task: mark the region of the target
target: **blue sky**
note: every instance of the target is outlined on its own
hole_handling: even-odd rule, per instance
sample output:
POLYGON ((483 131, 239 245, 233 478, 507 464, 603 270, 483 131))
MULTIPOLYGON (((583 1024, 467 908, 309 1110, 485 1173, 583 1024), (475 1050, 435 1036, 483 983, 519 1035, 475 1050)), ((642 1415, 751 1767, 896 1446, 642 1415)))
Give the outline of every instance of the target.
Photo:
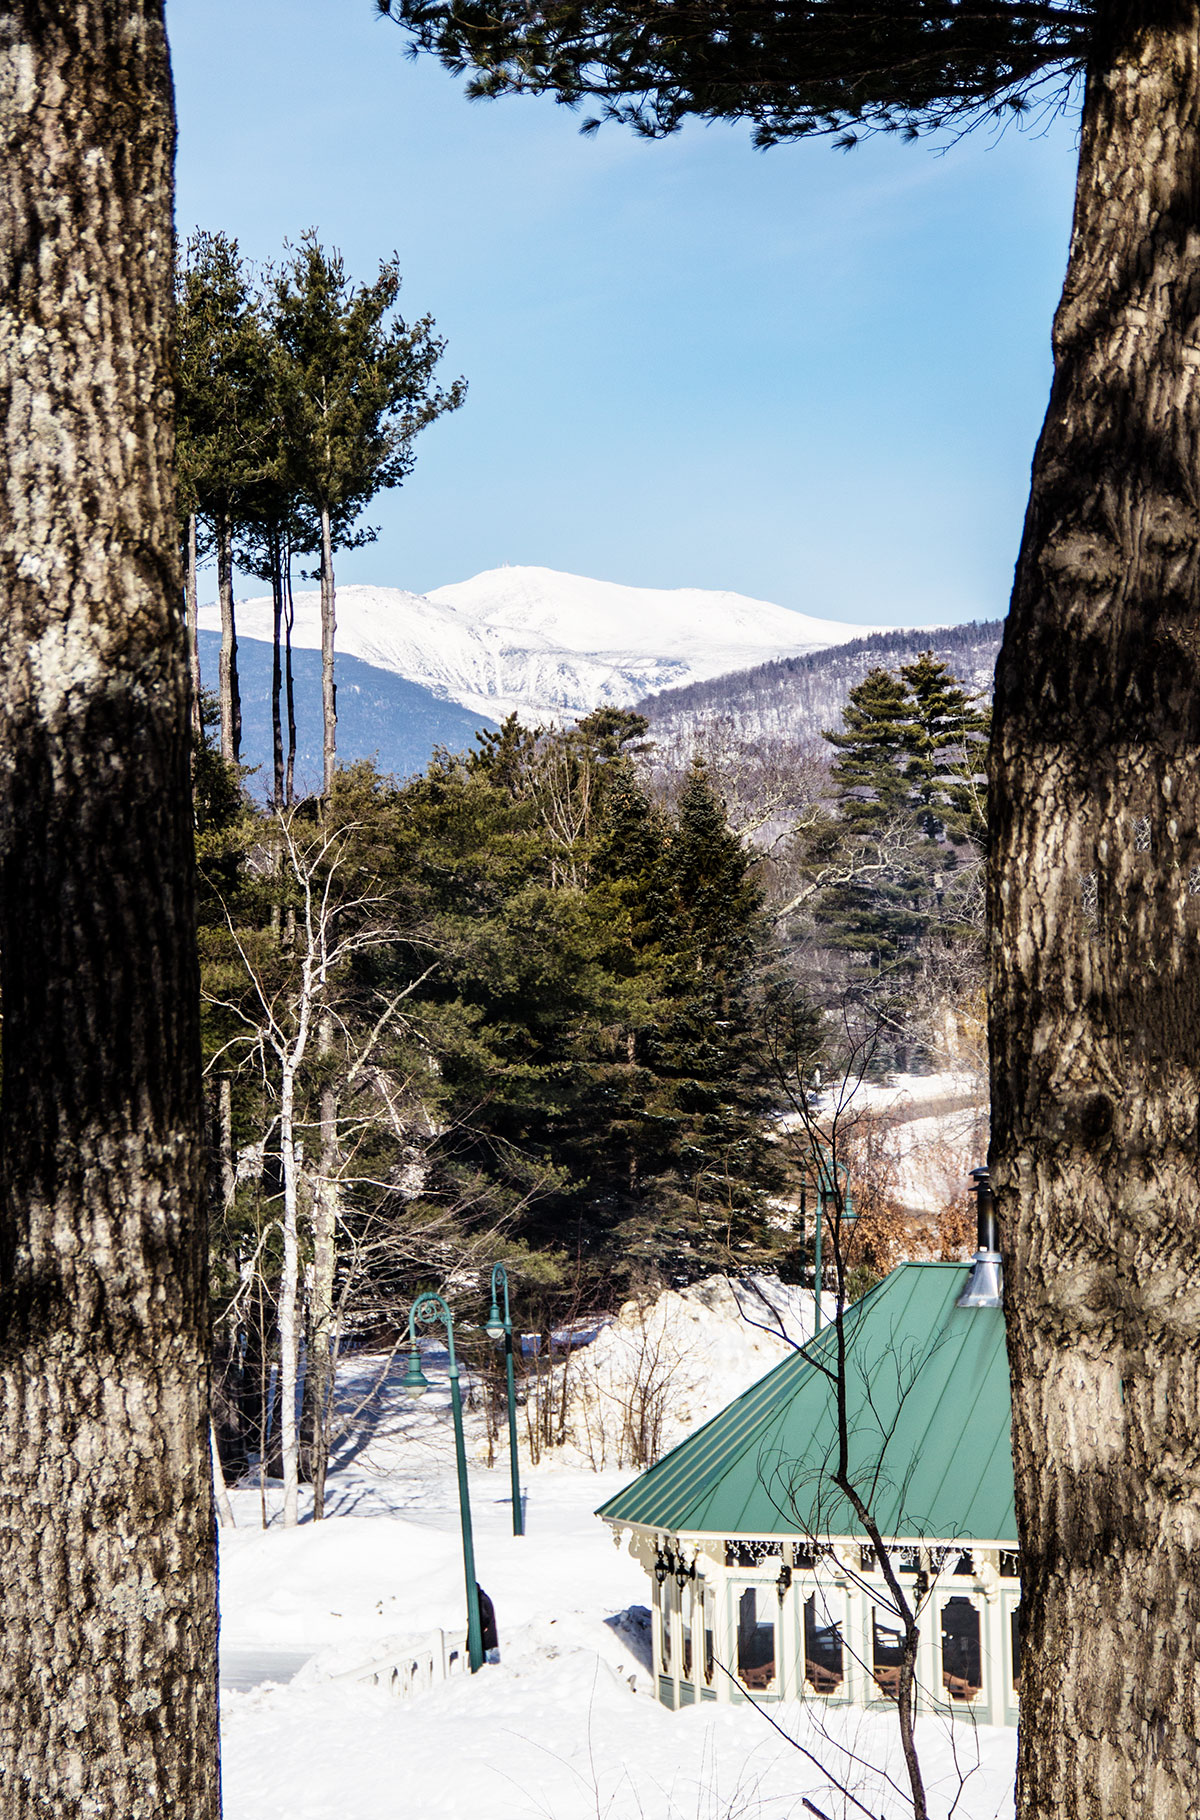
POLYGON ((340 559, 338 579, 428 589, 507 562, 536 564, 638 585, 723 587, 841 620, 913 624, 995 616, 1004 612, 1050 371, 1049 331, 1067 256, 1075 147, 1074 118, 1039 132, 977 133, 946 151, 879 140, 842 155, 822 141, 755 153, 743 128, 697 128, 652 145, 612 127, 583 139, 576 116, 546 99, 473 104, 432 59, 409 60, 402 34, 359 0, 167 0, 180 124, 177 213, 181 235, 197 225, 231 231, 253 259, 277 257, 284 240, 314 225, 362 277, 395 249, 406 277, 401 305, 413 316, 430 310, 449 343, 444 369, 470 382, 466 406, 422 435, 414 476, 370 511, 379 542, 340 559))

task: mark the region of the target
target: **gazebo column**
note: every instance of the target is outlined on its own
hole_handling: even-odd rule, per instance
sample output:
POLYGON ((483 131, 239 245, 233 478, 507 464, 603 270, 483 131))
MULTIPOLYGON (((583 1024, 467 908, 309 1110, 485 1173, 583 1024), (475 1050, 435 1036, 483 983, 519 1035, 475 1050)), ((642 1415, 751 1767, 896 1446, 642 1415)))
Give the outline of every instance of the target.
POLYGON ((732 1613, 728 1570, 722 1565, 719 1569, 715 1584, 715 1601, 716 1661, 729 1669, 728 1675, 720 1665, 714 1669, 714 1681, 720 1703, 733 1703, 734 1687, 729 1675, 736 1675, 737 1661, 735 1625, 732 1613))
POLYGON ((1006 1704, 1006 1655, 1004 1629, 1005 1617, 998 1577, 994 1585, 985 1585, 983 1590, 986 1603, 986 1625, 985 1638, 988 1703, 987 1720, 991 1725, 1002 1726, 1007 1723, 1006 1704))
POLYGON ((930 1588, 918 1613, 918 1624, 920 1635, 916 1668, 918 1691, 918 1709, 928 1712, 942 1700, 940 1641, 940 1589, 934 1574, 929 1549, 921 1548, 919 1555, 920 1566, 928 1577, 930 1588))

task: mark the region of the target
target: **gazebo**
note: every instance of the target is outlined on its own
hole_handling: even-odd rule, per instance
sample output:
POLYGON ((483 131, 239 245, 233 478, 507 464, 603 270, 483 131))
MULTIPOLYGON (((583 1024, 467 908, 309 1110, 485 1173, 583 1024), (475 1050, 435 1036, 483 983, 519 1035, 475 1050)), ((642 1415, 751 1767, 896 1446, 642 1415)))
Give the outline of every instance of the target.
POLYGON ((981 1248, 974 1263, 913 1263, 901 1265, 816 1340, 786 1360, 597 1511, 651 1575, 655 1671, 660 1701, 672 1708, 705 1701, 816 1699, 826 1703, 886 1707, 897 1692, 902 1634, 876 1555, 855 1513, 831 1480, 839 1448, 837 1360, 843 1352, 849 1473, 919 1614, 918 1707, 970 1714, 985 1723, 1017 1723, 1020 1595, 1010 1435, 1010 1394, 997 1256, 990 1228, 985 1237, 981 1193, 981 1248))

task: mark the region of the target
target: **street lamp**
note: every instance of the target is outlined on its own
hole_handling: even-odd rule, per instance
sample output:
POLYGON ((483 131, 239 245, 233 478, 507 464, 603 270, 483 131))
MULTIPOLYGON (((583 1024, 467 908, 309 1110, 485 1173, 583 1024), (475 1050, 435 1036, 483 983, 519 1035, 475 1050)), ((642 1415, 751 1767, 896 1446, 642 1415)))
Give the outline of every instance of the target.
POLYGON ((474 1674, 483 1664, 482 1627, 474 1559, 473 1536, 468 1491, 461 1400, 451 1312, 443 1297, 427 1292, 418 1296, 410 1309, 409 1322, 410 1357, 401 1388, 410 1396, 419 1397, 430 1387, 422 1371, 416 1333, 416 1323, 429 1324, 440 1321, 446 1328, 449 1357, 449 1379, 454 1428, 468 1622, 467 1637, 470 1670, 474 1674))
POLYGON ((513 1530, 514 1536, 522 1536, 524 1532, 524 1516, 520 1493, 513 1354, 513 1340, 507 1272, 502 1262, 493 1266, 491 1285, 491 1304, 485 1330, 491 1340, 504 1342, 506 1368, 513 1530), (503 1315, 501 1315, 498 1299, 498 1286, 503 1288, 503 1315))
POLYGON ((814 1336, 820 1332, 823 1324, 822 1297, 822 1234, 827 1201, 833 1201, 835 1212, 838 1208, 837 1175, 841 1174, 845 1179, 845 1186, 842 1193, 839 1226, 850 1224, 857 1218, 849 1188, 849 1166, 830 1156, 817 1158, 817 1210, 814 1249, 814 1336))

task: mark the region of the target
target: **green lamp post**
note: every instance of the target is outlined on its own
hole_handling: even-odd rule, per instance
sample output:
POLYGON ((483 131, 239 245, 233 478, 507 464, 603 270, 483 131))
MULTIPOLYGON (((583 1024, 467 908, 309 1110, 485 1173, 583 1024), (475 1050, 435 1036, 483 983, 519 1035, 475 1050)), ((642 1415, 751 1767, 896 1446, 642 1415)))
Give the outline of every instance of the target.
POLYGON ((454 1427, 468 1623, 467 1634, 469 1665, 473 1674, 483 1665, 482 1627, 474 1559, 473 1536, 468 1490, 461 1400, 451 1312, 443 1298, 433 1293, 422 1293, 413 1303, 409 1317, 410 1356, 402 1384, 403 1392, 415 1399, 430 1388, 421 1368, 416 1332, 416 1322, 425 1325, 440 1321, 446 1328, 449 1357, 449 1379, 454 1427))
POLYGON ((822 1296, 822 1236, 827 1203, 832 1201, 836 1213, 838 1208, 837 1175, 844 1177, 845 1184, 841 1197, 839 1225, 849 1225, 857 1218, 849 1188, 849 1166, 831 1157, 820 1157, 817 1162, 817 1209, 814 1248, 814 1336, 821 1331, 823 1323, 822 1296))
POLYGON ((524 1516, 520 1492, 513 1354, 513 1339, 507 1271, 501 1262, 493 1267, 491 1283, 491 1304, 485 1330, 493 1342, 503 1339, 505 1351, 510 1458, 513 1535, 524 1535, 524 1516), (503 1288, 503 1316, 498 1302, 498 1286, 503 1288))

